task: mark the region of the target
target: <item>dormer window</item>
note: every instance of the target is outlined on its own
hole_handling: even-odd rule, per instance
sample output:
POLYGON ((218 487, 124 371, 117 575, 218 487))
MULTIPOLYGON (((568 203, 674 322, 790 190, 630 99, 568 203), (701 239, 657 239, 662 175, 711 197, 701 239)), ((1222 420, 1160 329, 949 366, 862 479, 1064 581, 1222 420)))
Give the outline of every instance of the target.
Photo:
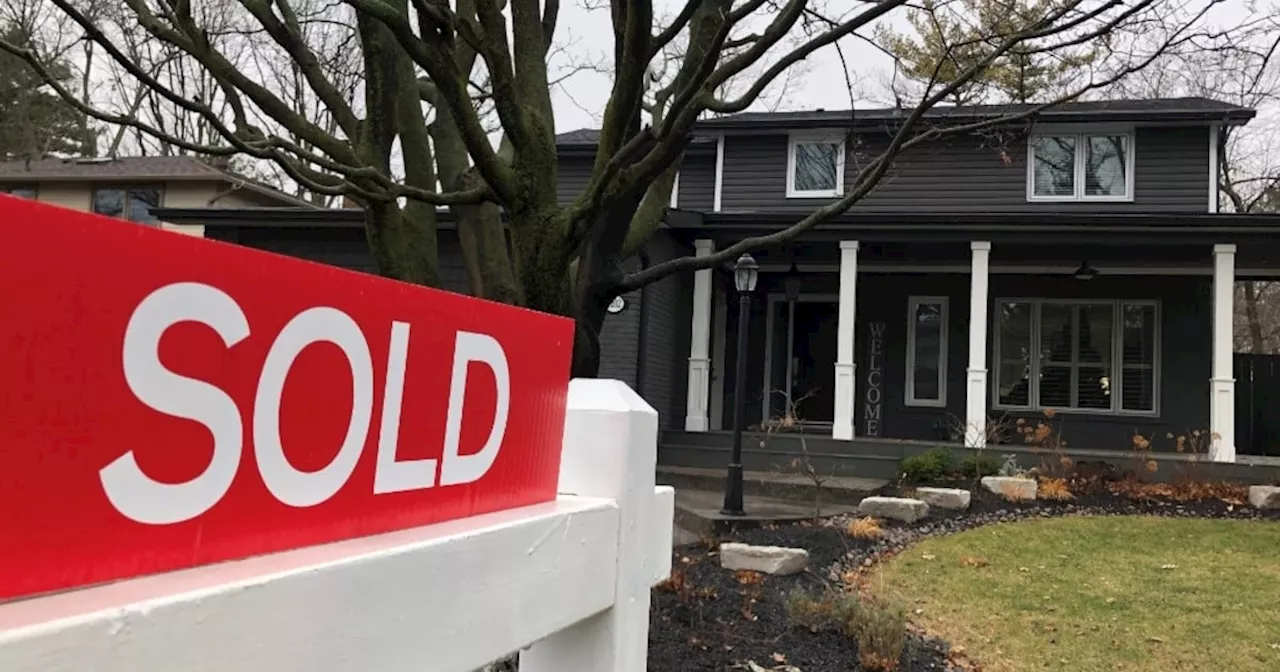
POLYGON ((1133 133, 1043 133, 1031 136, 1029 143, 1028 200, 1063 201, 1133 201, 1133 133))
POLYGON ((789 139, 787 197, 792 198, 830 198, 842 195, 844 186, 845 139, 842 134, 831 134, 794 133, 789 139))

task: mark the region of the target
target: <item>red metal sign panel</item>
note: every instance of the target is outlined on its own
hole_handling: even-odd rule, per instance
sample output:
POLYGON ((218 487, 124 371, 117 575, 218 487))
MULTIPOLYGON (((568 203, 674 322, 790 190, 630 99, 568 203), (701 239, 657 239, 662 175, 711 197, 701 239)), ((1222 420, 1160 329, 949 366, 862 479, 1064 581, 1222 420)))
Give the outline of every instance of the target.
POLYGON ((0 196, 0 567, 0 600, 450 520, 551 500, 556 494, 573 332, 569 320, 303 261, 0 196))

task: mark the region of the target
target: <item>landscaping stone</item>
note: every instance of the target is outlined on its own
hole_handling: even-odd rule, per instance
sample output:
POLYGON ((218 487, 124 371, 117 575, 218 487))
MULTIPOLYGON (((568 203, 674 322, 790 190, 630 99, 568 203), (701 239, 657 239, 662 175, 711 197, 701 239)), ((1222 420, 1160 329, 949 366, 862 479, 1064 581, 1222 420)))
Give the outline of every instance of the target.
POLYGON ((971 494, 968 490, 952 488, 920 487, 915 490, 917 498, 927 503, 930 507, 934 507, 951 510, 968 510, 971 500, 971 494))
POLYGON ((1038 488, 1035 480, 1027 478, 995 476, 988 476, 981 479, 982 486, 993 493, 1012 500, 1032 500, 1036 498, 1038 488))
POLYGON ((1274 486, 1251 486, 1249 489, 1249 501, 1252 506, 1258 509, 1269 510, 1280 510, 1280 487, 1274 486))
POLYGON ((772 546, 754 546, 746 544, 729 542, 721 544, 719 548, 720 563, 723 568, 731 570, 746 570, 760 572, 771 575, 790 575, 805 571, 809 562, 809 552, 803 549, 772 546))
POLYGON ((929 504, 919 499, 877 496, 864 498, 859 505, 859 513, 863 515, 896 520, 910 523, 925 517, 929 515, 929 504))

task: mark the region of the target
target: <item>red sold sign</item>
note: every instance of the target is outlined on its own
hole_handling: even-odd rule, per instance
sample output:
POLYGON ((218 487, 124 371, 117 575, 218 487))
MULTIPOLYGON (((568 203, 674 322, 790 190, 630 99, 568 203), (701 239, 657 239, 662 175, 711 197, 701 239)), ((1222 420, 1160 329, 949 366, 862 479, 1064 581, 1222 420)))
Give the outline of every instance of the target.
POLYGON ((556 495, 573 325, 564 319, 17 199, 0 197, 0 541, 0 600, 449 520, 550 500, 556 495))

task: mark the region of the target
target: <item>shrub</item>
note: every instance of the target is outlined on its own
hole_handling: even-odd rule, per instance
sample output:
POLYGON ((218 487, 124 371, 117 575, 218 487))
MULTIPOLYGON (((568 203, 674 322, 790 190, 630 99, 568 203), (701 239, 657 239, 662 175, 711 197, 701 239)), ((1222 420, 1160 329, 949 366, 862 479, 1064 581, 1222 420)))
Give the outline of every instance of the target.
POLYGON ((967 456, 961 461, 959 470, 962 475, 967 478, 979 479, 986 476, 998 475, 1002 463, 995 456, 982 453, 976 453, 967 456))
POLYGON ((818 595, 813 594, 801 587, 795 587, 787 594, 785 600, 785 606, 788 617, 793 623, 807 628, 815 632, 819 629, 833 621, 835 610, 836 596, 829 592, 818 595))
POLYGON ((1037 490, 1038 497, 1042 499, 1057 501, 1068 501, 1074 499, 1074 495, 1070 492, 1066 480, 1061 478, 1041 478, 1037 490))
POLYGON ((862 540, 878 540, 884 536, 884 532, 879 523, 874 517, 864 517, 850 522, 846 528, 846 533, 852 538, 862 540))
POLYGON ((840 601, 837 605, 838 615, 849 635, 856 640, 858 647, 858 660, 864 669, 880 672, 892 672, 897 669, 906 642, 907 628, 907 612, 902 606, 868 595, 850 595, 848 599, 840 601))
POLYGON ((907 611, 900 605, 869 595, 828 590, 815 594, 798 586, 786 595, 786 612, 793 623, 807 628, 815 632, 829 625, 837 625, 856 641, 858 648, 858 659, 863 669, 878 672, 892 672, 897 669, 906 644, 907 626, 907 611))
POLYGON ((900 467, 902 480, 908 482, 926 482, 938 480, 949 474, 954 469, 954 461, 951 452, 945 448, 933 448, 919 455, 911 456, 902 459, 900 467))

